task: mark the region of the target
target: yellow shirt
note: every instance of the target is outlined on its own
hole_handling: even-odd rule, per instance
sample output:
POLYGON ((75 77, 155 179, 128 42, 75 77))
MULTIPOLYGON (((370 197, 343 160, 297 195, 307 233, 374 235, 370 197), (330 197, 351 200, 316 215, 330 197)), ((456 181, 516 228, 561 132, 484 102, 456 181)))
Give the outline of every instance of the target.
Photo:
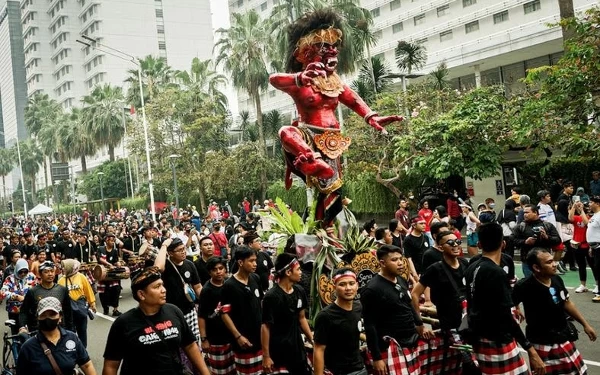
POLYGON ((94 305, 96 301, 94 293, 90 284, 86 277, 79 272, 72 276, 68 280, 68 286, 67 283, 67 279, 64 275, 58 280, 58 284, 59 284, 68 288, 70 298, 76 301, 82 296, 84 296, 91 307, 94 305))

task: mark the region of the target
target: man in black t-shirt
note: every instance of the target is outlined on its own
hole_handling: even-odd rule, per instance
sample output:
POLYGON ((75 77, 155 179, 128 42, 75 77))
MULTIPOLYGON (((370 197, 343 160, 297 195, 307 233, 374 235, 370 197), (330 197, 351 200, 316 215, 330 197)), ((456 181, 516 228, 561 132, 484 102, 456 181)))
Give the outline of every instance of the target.
POLYGON ((325 368, 334 375, 344 375, 348 374, 367 375, 367 371, 360 352, 360 333, 362 308, 360 302, 355 300, 358 289, 355 272, 348 268, 337 269, 332 278, 335 286, 336 300, 317 314, 314 325, 314 353, 313 357, 314 375, 323 375, 325 368))
MULTIPOLYGON (((14 251, 18 251, 21 255, 23 250, 21 245, 19 243, 19 236, 14 233, 10 235, 9 244, 3 248, 3 253, 2 251, 3 259, 3 264, 2 269, 6 268, 11 262, 11 256, 14 251)), ((5 278, 8 275, 4 275, 5 278)))
POLYGON ((264 371, 268 374, 272 372, 281 373, 286 372, 292 375, 308 375, 307 360, 301 333, 305 334, 310 343, 312 339, 312 334, 306 318, 306 312, 308 308, 308 300, 303 288, 296 284, 301 280, 302 272, 298 261, 294 255, 283 253, 277 256, 275 264, 276 277, 278 282, 266 293, 263 301, 262 324, 261 330, 262 334, 263 365, 264 371))
POLYGON ((443 249, 438 245, 437 234, 444 231, 448 231, 448 223, 444 222, 436 222, 431 225, 430 230, 432 237, 437 244, 429 244, 432 246, 424 252, 422 259, 422 267, 424 273, 429 266, 443 259, 443 249))
POLYGON ((529 370, 518 349, 516 341, 528 352, 532 372, 544 373, 544 365, 535 349, 525 337, 518 324, 513 317, 511 310, 514 305, 511 296, 511 288, 505 272, 500 266, 501 254, 505 244, 503 240, 503 231, 500 224, 493 222, 483 224, 478 228, 479 240, 479 247, 483 250, 483 255, 479 260, 470 263, 465 273, 465 279, 467 290, 469 325, 472 332, 473 349, 483 373, 499 373, 528 374, 529 370))
POLYGON ((211 277, 209 271, 207 267, 207 262, 214 254, 214 244, 211 238, 206 235, 199 240, 200 253, 200 257, 194 262, 196 268, 200 279, 201 284, 204 285, 209 281, 211 277))
POLYGON ((75 240, 71 238, 71 233, 69 229, 65 227, 61 232, 62 236, 61 240, 57 242, 57 245, 55 254, 60 255, 60 260, 65 259, 67 254, 73 254, 73 249, 75 245, 75 240))
POLYGON ((222 311, 221 316, 224 323, 231 334, 237 373, 244 375, 259 375, 263 373, 261 342, 261 324, 262 312, 261 303, 263 295, 259 277, 255 274, 257 258, 256 252, 246 246, 241 246, 236 253, 236 262, 238 266, 238 271, 224 283, 221 296, 222 311))
POLYGON ((206 268, 210 275, 210 279, 203 286, 200 296, 199 303, 200 307, 198 315, 199 317, 200 339, 203 352, 207 354, 208 366, 212 374, 227 375, 236 375, 234 356, 231 345, 231 336, 224 324, 219 314, 221 297, 221 293, 227 272, 227 263, 222 257, 210 257, 206 263, 206 268))
POLYGON ((187 322, 195 336, 198 342, 200 339, 200 333, 198 323, 198 317, 195 306, 195 302, 200 295, 202 287, 196 268, 192 262, 186 259, 186 251, 185 244, 178 238, 164 240, 156 259, 155 264, 161 270, 165 288, 167 289, 167 302, 177 306, 183 313, 187 322))
POLYGON ((263 292, 269 289, 270 285, 270 279, 271 271, 273 268, 273 263, 271 257, 267 252, 262 249, 262 243, 261 239, 256 232, 247 232, 244 236, 244 244, 256 252, 257 256, 257 266, 255 272, 260 278, 260 284, 263 292))
POLYGON ((25 232, 24 235, 25 243, 22 248, 23 248, 22 258, 26 259, 31 262, 32 258, 34 258, 37 253, 37 247, 35 243, 31 232, 25 232))
POLYGON ((566 316, 568 315, 580 323, 591 341, 596 341, 596 333, 569 298, 569 294, 561 278, 557 273, 557 263, 553 260, 553 256, 546 249, 534 248, 527 255, 528 266, 533 271, 533 275, 519 281, 516 285, 513 292, 513 300, 516 305, 523 302, 527 324, 526 336, 540 356, 546 367, 546 372, 550 374, 583 374, 587 370, 582 358, 574 343, 574 338, 570 336, 566 316))
POLYGON ((54 248, 47 242, 48 236, 45 232, 41 232, 43 233, 38 234, 37 240, 38 254, 37 252, 38 256, 40 252, 44 252, 46 255, 46 259, 54 261, 55 257, 54 250, 56 248, 54 248))
POLYGON ((404 256, 409 259, 411 266, 411 275, 417 280, 419 276, 424 270, 422 265, 423 255, 426 250, 434 244, 429 244, 429 240, 424 231, 426 223, 425 219, 421 217, 415 217, 411 220, 412 224, 412 230, 410 234, 405 237, 404 244, 404 256))

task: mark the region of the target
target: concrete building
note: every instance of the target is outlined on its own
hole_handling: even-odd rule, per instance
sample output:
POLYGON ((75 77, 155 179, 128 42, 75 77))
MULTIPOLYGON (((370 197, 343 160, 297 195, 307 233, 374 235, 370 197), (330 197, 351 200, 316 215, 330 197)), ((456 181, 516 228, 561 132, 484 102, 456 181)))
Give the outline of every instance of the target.
MULTIPOLYGON (((42 92, 57 100, 65 109, 80 105, 81 98, 89 93, 95 85, 109 83, 127 88, 123 81, 129 76, 128 71, 137 68, 127 57, 114 50, 120 50, 130 55, 143 58, 148 55, 165 57, 173 69, 189 69, 193 58, 212 59, 213 34, 209 0, 183 0, 173 1, 151 0, 20 0, 20 18, 22 22, 27 90, 29 98, 37 92, 42 92), (76 42, 83 35, 96 39, 104 45, 115 49, 106 48, 96 49, 76 42)), ((88 161, 88 168, 92 168, 109 158, 105 149, 88 161)), ((116 150, 116 156, 121 158, 126 150, 119 146, 116 150)), ((75 171, 80 170, 80 165, 74 160, 75 171)))
MULTIPOLYGON (((23 140, 28 137, 24 122, 24 109, 27 104, 27 92, 24 63, 24 54, 21 21, 19 1, 7 0, 9 1, 0 1, 0 52, 0 98, 0 147, 12 147, 17 139, 23 140)), ((0 189, 2 195, 5 190, 8 197, 13 190, 13 177, 16 182, 19 177, 18 173, 16 176, 10 175, 5 178, 7 189, 0 189)))

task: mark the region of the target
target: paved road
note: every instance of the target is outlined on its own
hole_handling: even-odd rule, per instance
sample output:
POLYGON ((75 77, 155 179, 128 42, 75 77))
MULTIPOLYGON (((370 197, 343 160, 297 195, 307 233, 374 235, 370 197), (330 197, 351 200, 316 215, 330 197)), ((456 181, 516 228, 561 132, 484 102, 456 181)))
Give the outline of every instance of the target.
MULTIPOLYGON (((97 371, 101 372, 103 360, 102 356, 106 342, 108 331, 114 318, 98 314, 95 320, 89 322, 88 333, 88 350, 97 371)), ((579 349, 582 353, 584 359, 588 361, 589 375, 600 375, 600 341, 592 344, 584 333, 580 331, 580 340, 576 343, 579 349)), ((591 302, 592 293, 576 294, 572 291, 571 296, 572 299, 598 333, 600 334, 600 304, 595 304, 591 302)), ((120 311, 126 311, 134 307, 138 304, 132 299, 129 280, 126 280, 122 282, 123 287, 120 311)), ((567 287, 574 288, 579 285, 578 277, 576 272, 569 272, 564 278, 567 287)), ((0 320, 5 321, 7 317, 4 303, 0 308, 0 320)), ((590 270, 588 280, 593 280, 590 270)), ((99 302, 98 306, 101 310, 99 302)))

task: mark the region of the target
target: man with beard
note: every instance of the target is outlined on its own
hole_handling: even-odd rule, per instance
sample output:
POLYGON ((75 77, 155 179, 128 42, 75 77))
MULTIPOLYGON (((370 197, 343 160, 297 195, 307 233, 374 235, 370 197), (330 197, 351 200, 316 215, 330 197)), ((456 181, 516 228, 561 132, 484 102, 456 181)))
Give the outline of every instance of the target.
POLYGON ((305 334, 309 342, 312 342, 312 336, 305 313, 308 309, 308 300, 304 289, 296 283, 301 281, 302 273, 300 264, 295 256, 287 253, 278 254, 275 264, 275 274, 278 282, 266 293, 263 302, 263 308, 261 334, 261 338, 263 354, 263 366, 265 373, 288 373, 292 375, 308 375, 308 369, 306 361, 306 354, 301 333, 305 334))
POLYGON ((350 268, 342 268, 335 271, 332 278, 336 293, 336 300, 318 313, 315 320, 314 329, 314 347, 313 362, 315 375, 323 375, 325 369, 335 375, 344 375, 348 374, 361 375, 368 375, 360 351, 360 329, 362 308, 360 302, 355 300, 358 289, 356 275, 350 268))
POLYGON ((244 375, 259 375, 263 373, 261 342, 261 322, 262 312, 261 303, 263 295, 259 277, 255 274, 257 259, 256 252, 246 246, 238 248, 236 255, 236 260, 239 270, 225 282, 221 293, 221 302, 222 306, 221 315, 223 321, 233 339, 232 343, 237 373, 244 375))
POLYGON ((203 286, 200 296, 200 309, 198 313, 201 345, 203 351, 207 356, 207 363, 212 375, 236 375, 235 365, 231 342, 231 336, 219 314, 221 307, 220 303, 221 299, 221 293, 227 273, 227 261, 220 257, 210 257, 206 263, 206 270, 210 275, 210 279, 203 286))
POLYGON ((407 373, 411 375, 419 374, 421 365, 417 348, 419 337, 429 339, 434 337, 433 332, 424 327, 422 319, 413 307, 408 285, 400 275, 404 272, 401 249, 391 245, 384 245, 377 250, 377 257, 380 263, 381 271, 373 277, 361 293, 361 301, 368 348, 373 361, 374 375, 384 375, 388 373, 401 374, 407 373))
POLYGON ((203 285, 211 279, 210 272, 207 267, 208 260, 214 255, 214 245, 212 239, 206 236, 199 240, 200 252, 200 256, 194 263, 200 279, 200 283, 203 285))

